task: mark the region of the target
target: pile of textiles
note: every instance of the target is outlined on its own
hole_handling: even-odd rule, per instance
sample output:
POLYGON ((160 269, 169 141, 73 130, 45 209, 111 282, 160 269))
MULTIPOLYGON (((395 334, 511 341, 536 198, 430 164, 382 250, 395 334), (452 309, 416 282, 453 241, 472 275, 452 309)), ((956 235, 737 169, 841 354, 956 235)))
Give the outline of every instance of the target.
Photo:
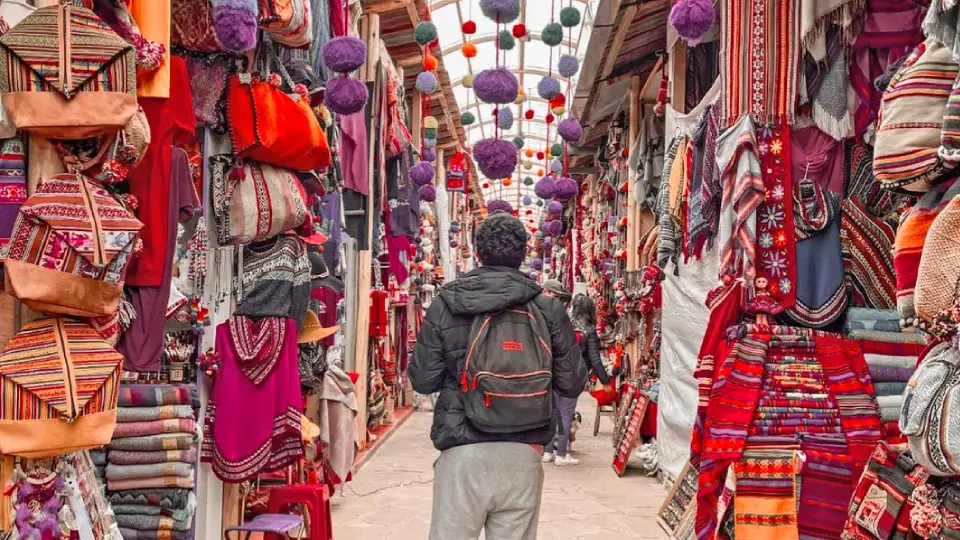
POLYGON ((762 325, 736 325, 728 329, 725 339, 717 343, 711 357, 718 359, 714 369, 701 363, 697 373, 701 381, 701 399, 692 440, 692 461, 699 470, 696 526, 698 539, 731 538, 721 525, 732 520, 735 538, 775 538, 838 539, 846 519, 847 507, 861 470, 881 438, 881 424, 872 381, 864 356, 855 342, 839 334, 794 327, 762 325), (733 475, 737 489, 732 504, 721 512, 723 489, 733 475))
POLYGON ((906 328, 897 310, 887 309, 850 308, 847 313, 845 331, 851 338, 857 341, 877 341, 887 343, 924 344, 924 336, 911 326, 906 328))
POLYGON ((190 538, 196 504, 194 491, 196 478, 195 470, 198 459, 198 429, 195 410, 200 406, 196 386, 185 386, 135 384, 121 386, 114 436, 106 451, 104 473, 108 495, 124 540, 164 538, 174 540, 190 538))

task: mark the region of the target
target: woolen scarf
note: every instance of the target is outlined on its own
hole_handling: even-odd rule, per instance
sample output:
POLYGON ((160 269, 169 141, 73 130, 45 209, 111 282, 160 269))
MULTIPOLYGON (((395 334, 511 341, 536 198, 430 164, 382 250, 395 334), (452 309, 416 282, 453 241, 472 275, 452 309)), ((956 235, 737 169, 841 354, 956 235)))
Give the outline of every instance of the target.
POLYGON ((721 171, 721 181, 723 188, 719 226, 720 256, 720 277, 745 278, 747 287, 752 287, 755 275, 757 232, 757 210, 764 199, 765 192, 757 150, 757 136, 753 120, 748 116, 743 116, 736 124, 721 135, 717 145, 717 161, 721 171))

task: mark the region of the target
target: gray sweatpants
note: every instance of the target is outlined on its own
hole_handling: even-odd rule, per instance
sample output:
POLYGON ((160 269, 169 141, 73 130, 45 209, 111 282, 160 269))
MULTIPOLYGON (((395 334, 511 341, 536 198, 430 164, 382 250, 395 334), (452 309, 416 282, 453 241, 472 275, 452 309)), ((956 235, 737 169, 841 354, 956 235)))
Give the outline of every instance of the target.
POLYGON ((484 529, 487 540, 536 540, 543 481, 541 455, 531 446, 519 443, 503 443, 497 442, 459 446, 443 451, 434 466, 435 474, 431 526, 429 540, 476 540, 484 529))

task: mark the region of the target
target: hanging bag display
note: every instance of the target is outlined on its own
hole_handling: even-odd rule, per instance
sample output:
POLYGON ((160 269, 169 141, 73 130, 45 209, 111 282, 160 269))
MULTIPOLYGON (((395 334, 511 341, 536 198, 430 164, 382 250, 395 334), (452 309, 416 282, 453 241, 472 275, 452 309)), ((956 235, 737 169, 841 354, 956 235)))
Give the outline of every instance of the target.
POLYGON ((233 148, 238 156, 298 171, 311 171, 331 165, 332 157, 325 134, 306 97, 299 95, 291 96, 280 89, 282 79, 292 89, 294 86, 277 60, 272 43, 268 41, 260 45, 261 57, 265 57, 264 68, 259 75, 247 72, 230 76, 227 87, 227 119, 233 148), (270 71, 272 65, 277 65, 284 77, 270 71))
POLYGON ((310 213, 305 202, 306 195, 295 173, 266 164, 248 161, 239 166, 231 154, 211 157, 213 206, 218 245, 243 244, 253 241, 267 240, 287 231, 298 228, 308 221, 310 213))
POLYGON ((128 263, 139 245, 139 233, 143 225, 99 183, 80 174, 64 173, 45 180, 34 194, 22 206, 12 231, 7 257, 4 261, 6 285, 6 291, 18 298, 29 308, 50 313, 86 317, 116 314, 128 263))
POLYGON ((931 322, 937 314, 953 305, 956 291, 947 284, 960 282, 960 239, 956 236, 960 228, 960 195, 952 199, 935 218, 925 238, 921 255, 914 294, 914 302, 917 315, 922 321, 931 322))
POLYGON ((108 345, 90 325, 82 321, 59 318, 49 318, 28 323, 15 335, 0 355, 0 389, 4 398, 0 403, 0 453, 28 457, 52 456, 101 446, 110 443, 116 422, 116 414, 122 355, 108 345))
POLYGON ((942 343, 930 350, 908 383, 904 396, 899 425, 901 432, 907 437, 911 453, 916 461, 935 476, 951 476, 960 474, 960 353, 949 343, 942 343))
POLYGON ((81 139, 120 130, 137 111, 136 88, 136 54, 133 46, 122 39, 90 10, 67 3, 63 5, 38 9, 0 38, 0 88, 3 103, 9 118, 18 128, 44 137, 64 139, 81 139))

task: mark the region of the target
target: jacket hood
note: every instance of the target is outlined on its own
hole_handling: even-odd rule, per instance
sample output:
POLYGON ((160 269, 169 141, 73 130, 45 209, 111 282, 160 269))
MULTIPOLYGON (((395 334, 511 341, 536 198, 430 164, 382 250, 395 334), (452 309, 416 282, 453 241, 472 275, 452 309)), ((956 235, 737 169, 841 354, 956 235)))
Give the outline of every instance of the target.
POLYGON ((526 303, 538 296, 543 291, 537 283, 517 270, 503 267, 481 267, 470 272, 463 277, 442 287, 439 294, 453 314, 460 315, 475 315, 494 312, 526 303))

